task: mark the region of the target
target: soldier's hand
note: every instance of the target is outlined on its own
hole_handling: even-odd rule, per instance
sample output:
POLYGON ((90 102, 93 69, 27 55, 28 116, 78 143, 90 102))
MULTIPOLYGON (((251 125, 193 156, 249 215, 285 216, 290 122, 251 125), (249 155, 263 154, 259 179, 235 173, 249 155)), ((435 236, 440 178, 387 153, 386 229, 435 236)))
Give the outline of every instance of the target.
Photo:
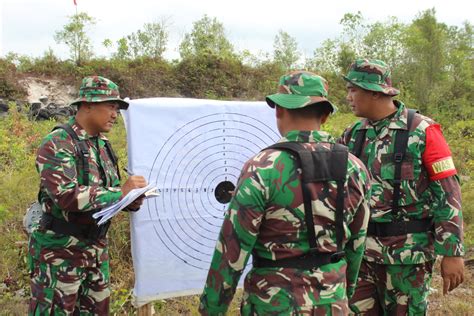
POLYGON ((464 280, 464 262, 463 257, 450 257, 444 256, 441 262, 441 275, 443 279, 443 294, 446 295, 450 291, 451 291, 461 284, 464 280))
POLYGON ((142 205, 145 198, 145 195, 142 195, 139 197, 130 204, 127 208, 128 212, 129 211, 135 212, 138 211, 141 206, 142 205))
POLYGON ((130 176, 122 187, 121 189, 122 193, 122 196, 125 196, 130 191, 133 189, 145 187, 147 184, 147 182, 143 176, 142 176, 132 175, 134 176, 130 176))

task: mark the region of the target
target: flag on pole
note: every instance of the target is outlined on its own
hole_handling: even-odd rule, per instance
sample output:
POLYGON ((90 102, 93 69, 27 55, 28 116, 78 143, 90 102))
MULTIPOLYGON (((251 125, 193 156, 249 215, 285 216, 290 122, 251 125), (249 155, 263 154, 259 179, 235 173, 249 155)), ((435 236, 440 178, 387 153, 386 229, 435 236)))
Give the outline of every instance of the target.
POLYGON ((76 0, 73 0, 75 6, 76 5, 77 6, 76 0))

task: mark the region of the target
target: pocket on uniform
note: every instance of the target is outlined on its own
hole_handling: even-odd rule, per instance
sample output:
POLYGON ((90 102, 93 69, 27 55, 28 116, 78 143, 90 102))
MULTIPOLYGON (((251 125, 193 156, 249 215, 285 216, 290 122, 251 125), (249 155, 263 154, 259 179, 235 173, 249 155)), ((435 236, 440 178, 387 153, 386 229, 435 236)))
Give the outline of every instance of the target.
MULTIPOLYGON (((393 160, 393 154, 383 154, 381 158, 382 161, 380 175, 383 180, 393 180, 395 177, 395 164, 393 160)), ((401 170, 401 180, 415 180, 414 171, 414 165, 412 157, 409 153, 405 158, 402 163, 401 170)))

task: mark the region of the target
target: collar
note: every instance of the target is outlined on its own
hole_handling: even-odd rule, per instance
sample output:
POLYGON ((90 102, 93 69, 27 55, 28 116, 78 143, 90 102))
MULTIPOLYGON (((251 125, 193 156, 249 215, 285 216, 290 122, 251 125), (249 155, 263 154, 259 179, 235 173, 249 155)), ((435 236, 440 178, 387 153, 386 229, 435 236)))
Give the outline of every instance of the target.
POLYGON ((373 128, 379 130, 385 127, 388 127, 388 129, 400 129, 407 130, 407 119, 408 111, 405 106, 401 101, 394 100, 395 105, 398 109, 396 113, 378 121, 372 122, 367 119, 362 119, 360 129, 368 129, 373 128))
POLYGON ((281 138, 278 142, 286 142, 290 141, 303 142, 307 143, 308 142, 326 142, 333 143, 335 142, 332 136, 328 133, 324 131, 312 130, 306 131, 293 130, 288 132, 285 136, 281 138))

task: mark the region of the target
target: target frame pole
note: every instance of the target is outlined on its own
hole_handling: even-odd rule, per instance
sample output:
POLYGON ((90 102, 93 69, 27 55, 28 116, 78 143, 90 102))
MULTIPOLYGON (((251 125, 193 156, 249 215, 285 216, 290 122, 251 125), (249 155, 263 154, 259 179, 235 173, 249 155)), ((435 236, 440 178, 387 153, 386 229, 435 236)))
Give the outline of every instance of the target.
POLYGON ((137 316, 151 316, 154 314, 153 307, 152 303, 148 303, 142 306, 137 309, 137 316))

